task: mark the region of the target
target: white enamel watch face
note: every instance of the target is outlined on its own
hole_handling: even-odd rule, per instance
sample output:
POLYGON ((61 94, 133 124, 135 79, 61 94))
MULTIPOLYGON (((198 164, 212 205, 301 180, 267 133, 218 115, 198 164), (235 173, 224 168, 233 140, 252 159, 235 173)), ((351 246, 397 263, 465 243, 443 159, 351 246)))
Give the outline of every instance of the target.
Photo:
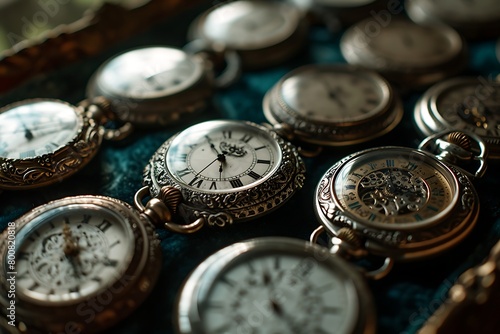
POLYGON ((460 1, 452 0, 437 1, 425 0, 409 0, 410 5, 416 7, 424 13, 439 18, 446 22, 447 21, 460 23, 475 22, 481 22, 495 20, 500 18, 500 3, 495 0, 484 0, 478 1, 458 0, 460 1))
POLYGON ((434 223, 439 218, 447 215, 457 202, 458 194, 458 187, 456 179, 451 172, 433 159, 417 152, 393 148, 387 149, 374 150, 359 156, 346 163, 337 171, 331 191, 333 198, 343 210, 347 211, 357 219, 368 225, 382 227, 388 229, 407 229, 434 223))
POLYGON ((299 10, 285 3, 281 3, 272 1, 236 1, 224 5, 217 8, 208 13, 202 24, 203 35, 209 40, 219 42, 227 46, 232 49, 243 50, 259 49, 274 45, 284 40, 294 33, 301 19, 301 14, 299 10))
POLYGON ((165 47, 147 47, 126 52, 115 57, 103 64, 93 80, 100 90, 108 94, 112 98, 113 96, 134 99, 152 99, 172 95, 188 88, 199 80, 203 72, 202 64, 186 53, 178 49, 165 47))
POLYGON ((82 120, 76 112, 74 107, 60 101, 29 100, 26 102, 19 103, 9 106, 0 113, 0 158, 13 159, 27 159, 53 153, 60 148, 65 146, 77 136, 82 127, 82 120))
POLYGON ((73 303, 78 300, 83 300, 101 291, 112 284, 123 275, 129 264, 134 250, 135 241, 130 227, 123 222, 123 218, 111 211, 95 206, 84 206, 72 205, 46 212, 31 221, 29 227, 19 233, 17 237, 18 248, 17 253, 19 259, 16 267, 18 274, 17 286, 19 294, 37 303, 73 303))
POLYGON ((385 81, 368 72, 364 73, 334 68, 310 68, 312 69, 299 72, 283 81, 281 85, 280 94, 284 102, 291 108, 296 111, 299 116, 315 122, 335 123, 354 122, 370 118, 378 113, 388 105, 390 98, 389 89, 385 81))
MULTIPOLYGON (((114 324, 138 307, 150 292, 159 274, 160 249, 153 227, 127 204, 109 197, 95 196, 79 196, 63 198, 35 208, 10 224, 4 233, 0 246, 1 289, 8 284, 3 278, 16 273, 16 311, 18 323, 30 330, 39 330, 43 332, 60 332, 69 323, 82 332, 97 332, 114 324), (99 307, 93 308, 92 301, 96 302, 99 307), (15 243, 9 243, 14 237, 15 243)), ((0 296, 0 302, 4 305, 9 303, 8 296, 0 296)))
POLYGON ((262 182, 272 175, 281 162, 281 150, 274 138, 260 129, 241 122, 227 121, 214 121, 202 123, 189 128, 178 135, 171 144, 165 158, 167 167, 174 179, 188 187, 207 192, 218 192, 239 191, 256 185, 262 182))
POLYGON ((305 241, 283 238, 260 238, 232 245, 213 255, 196 269, 185 284, 179 299, 177 326, 180 333, 330 333, 333 327, 336 333, 360 333, 366 324, 363 312, 371 312, 369 296, 356 273, 342 261, 324 253, 322 248, 306 245, 305 241), (367 298, 362 300, 360 294, 367 298))

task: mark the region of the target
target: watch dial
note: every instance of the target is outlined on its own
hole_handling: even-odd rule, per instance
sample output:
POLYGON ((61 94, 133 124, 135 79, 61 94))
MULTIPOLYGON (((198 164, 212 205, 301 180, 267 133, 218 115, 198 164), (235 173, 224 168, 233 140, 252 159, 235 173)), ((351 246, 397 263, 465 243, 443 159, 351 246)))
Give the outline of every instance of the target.
POLYGON ((209 192, 226 191, 236 191, 259 184, 272 175, 281 162, 281 151, 277 142, 269 133, 256 126, 240 121, 209 121, 191 127, 177 135, 171 144, 166 154, 166 165, 172 176, 179 182, 189 187, 209 192))
POLYGON ((492 20, 500 18, 500 2, 496 0, 442 0, 438 1, 426 0, 413 0, 416 4, 420 6, 424 12, 428 12, 439 17, 443 18, 452 22, 479 22, 492 20))
POLYGON ((389 104, 389 93, 387 84, 372 73, 357 71, 345 71, 335 68, 321 67, 298 71, 284 80, 282 84, 280 94, 284 102, 302 117, 317 122, 336 123, 360 121, 376 115, 389 104))
POLYGON ((57 101, 33 101, 29 100, 27 101, 9 106, 0 113, 0 157, 14 159, 27 159, 53 153, 60 148, 65 146, 77 136, 82 126, 82 120, 77 114, 74 107, 68 104, 57 101))
POLYGON ((500 84, 491 82, 491 83, 476 81, 465 81, 451 86, 439 94, 435 103, 430 106, 434 112, 448 124, 448 128, 470 131, 484 137, 500 137, 500 84))
POLYGON ((399 148, 383 148, 363 153, 348 161, 337 172, 331 189, 334 199, 343 210, 352 213, 355 219, 362 221, 366 224, 389 229, 402 229, 431 224, 438 218, 448 214, 457 200, 457 182, 449 170, 432 158, 415 150, 399 148))
POLYGON ((281 3, 270 1, 236 1, 225 5, 215 9, 207 15, 202 26, 203 34, 209 39, 223 43, 231 48, 238 49, 258 49, 274 45, 288 38, 296 29, 301 18, 300 11, 296 8, 285 3, 281 3))
POLYGON ((95 80, 101 89, 107 93, 128 98, 135 98, 139 99, 152 98, 156 98, 174 94, 184 90, 194 84, 201 77, 203 69, 201 64, 193 59, 193 57, 182 51, 177 49, 164 47, 149 47, 129 51, 118 56, 105 63, 102 67, 95 80))
POLYGON ((16 234, 16 250, 17 292, 39 303, 72 303, 80 299, 86 299, 90 296, 99 293, 118 281, 122 277, 130 262, 134 251, 134 243, 132 231, 120 216, 110 210, 92 205, 70 205, 50 210, 38 216, 16 234))
POLYGON ((437 28, 433 26, 421 26, 408 21, 400 20, 395 20, 388 25, 377 29, 373 33, 370 29, 369 21, 365 21, 364 30, 364 40, 375 54, 401 66, 418 67, 427 67, 443 63, 458 55, 462 48, 462 43, 458 34, 454 30, 437 28))
POLYGON ((352 284, 342 273, 309 255, 290 254, 270 251, 263 253, 244 255, 222 270, 208 289, 207 295, 197 302, 204 333, 331 333, 334 328, 336 333, 351 333, 358 318, 358 305, 356 293, 352 284))

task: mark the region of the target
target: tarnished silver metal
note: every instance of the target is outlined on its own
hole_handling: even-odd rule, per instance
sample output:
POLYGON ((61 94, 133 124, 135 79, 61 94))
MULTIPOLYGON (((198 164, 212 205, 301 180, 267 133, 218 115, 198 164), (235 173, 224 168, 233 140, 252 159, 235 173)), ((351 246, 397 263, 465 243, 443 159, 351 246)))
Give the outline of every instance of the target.
POLYGON ((297 7, 285 2, 256 0, 258 1, 241 1, 224 3, 211 8, 194 20, 189 29, 188 38, 192 40, 204 40, 215 49, 221 48, 237 52, 240 58, 243 69, 258 69, 279 64, 293 56, 302 48, 307 39, 308 23, 303 12, 297 7))
POLYGON ((314 202, 315 211, 320 223, 331 237, 338 237, 342 229, 350 229, 356 236, 356 240, 361 241, 362 248, 371 254, 391 258, 398 262, 425 258, 440 253, 454 246, 467 236, 477 222, 479 211, 479 202, 477 194, 470 180, 462 170, 444 162, 427 152, 411 148, 390 146, 369 149, 352 154, 342 159, 331 167, 323 176, 317 187, 314 202))
POLYGON ((51 99, 29 99, 8 105, 0 109, 0 189, 9 190, 21 190, 37 188, 57 183, 71 176, 85 166, 96 154, 101 144, 104 134, 104 130, 100 124, 99 120, 88 117, 84 108, 71 105, 63 101, 51 99))
POLYGON ((403 110, 400 98, 396 95, 391 86, 385 79, 375 72, 348 65, 315 64, 302 66, 290 72, 280 79, 266 94, 263 101, 263 110, 268 121, 276 127, 278 131, 285 131, 293 140, 303 144, 301 148, 308 156, 307 144, 317 148, 311 151, 316 154, 320 151, 316 146, 342 146, 356 144, 376 138, 392 130, 402 120, 403 110))
POLYGON ((377 71, 391 82, 396 83, 401 90, 421 88, 432 84, 461 72, 467 64, 467 49, 465 41, 455 30, 447 26, 427 24, 420 25, 405 19, 393 17, 382 25, 372 19, 368 18, 353 25, 346 30, 341 39, 340 46, 343 55, 348 63, 377 71))
POLYGON ((139 306, 152 290, 160 272, 161 258, 159 243, 152 224, 129 205, 116 199, 100 196, 75 196, 57 200, 33 209, 7 226, 0 239, 0 305, 5 309, 14 299, 5 293, 11 289, 10 277, 16 276, 15 299, 16 327, 23 333, 64 333, 70 323, 72 330, 83 332, 100 332, 124 318, 139 306), (100 301, 99 309, 93 308, 88 303, 93 300, 100 301))
POLYGON ((418 129, 426 137, 444 131, 456 130, 475 134, 481 137, 488 148, 488 157, 492 159, 500 159, 500 82, 482 77, 459 77, 440 82, 429 88, 420 98, 415 105, 414 114, 414 119, 418 129))
POLYGON ((101 96, 105 98, 118 119, 123 122, 145 127, 155 127, 168 125, 180 120, 184 115, 200 111, 206 108, 209 104, 215 88, 213 64, 199 54, 190 54, 180 49, 163 46, 149 46, 126 51, 112 57, 100 66, 89 81, 87 88, 87 96, 92 100, 101 96))
POLYGON ((160 197, 163 187, 171 187, 180 190, 182 200, 177 207, 177 217, 190 224, 201 218, 210 226, 225 227, 239 221, 245 221, 258 217, 271 211, 285 203, 303 185, 304 179, 305 167, 295 147, 285 141, 274 132, 262 126, 250 122, 229 120, 218 120, 200 123, 190 127, 169 139, 157 150, 144 170, 144 183, 148 188, 152 197, 160 197))
POLYGON ((361 275, 352 265, 341 258, 330 254, 327 248, 302 240, 282 237, 263 237, 233 244, 211 255, 192 272, 183 285, 177 299, 174 323, 178 334, 220 333, 222 327, 228 332, 235 333, 242 331, 251 333, 257 330, 270 333, 330 333, 334 327, 336 333, 343 334, 376 333, 376 317, 371 295, 361 275), (242 315, 260 314, 258 322, 242 315))
POLYGON ((419 145, 419 149, 429 152, 445 163, 450 164, 461 169, 466 174, 472 178, 479 178, 483 176, 487 168, 487 164, 488 150, 484 142, 480 137, 473 133, 468 133, 460 131, 447 130, 432 135, 423 140, 419 145), (470 166, 475 163, 478 166, 470 166))

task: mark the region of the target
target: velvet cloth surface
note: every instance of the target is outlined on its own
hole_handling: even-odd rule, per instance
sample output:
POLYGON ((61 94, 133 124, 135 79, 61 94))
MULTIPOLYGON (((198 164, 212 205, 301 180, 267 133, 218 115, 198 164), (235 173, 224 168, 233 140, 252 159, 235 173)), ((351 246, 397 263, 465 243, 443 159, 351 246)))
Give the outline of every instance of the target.
MULTIPOLYGON (((322 26, 311 28, 308 43, 301 54, 286 63, 265 70, 245 72, 240 81, 227 89, 216 92, 212 106, 203 113, 192 117, 183 123, 156 130, 136 131, 132 137, 120 143, 104 143, 97 157, 82 171, 68 180, 46 189, 21 192, 6 191, 0 195, 0 230, 32 208, 58 198, 83 194, 97 194, 117 198, 132 204, 134 194, 142 185, 142 171, 150 157, 165 140, 185 127, 205 120, 222 118, 248 120, 259 123, 266 121, 262 111, 262 99, 267 90, 289 71, 303 64, 316 63, 345 63, 338 46, 341 33, 332 33, 322 26)), ((421 92, 408 92, 403 96, 405 112, 402 122, 390 133, 380 138, 361 145, 326 150, 318 157, 305 159, 307 170, 305 186, 292 199, 279 209, 260 219, 223 229, 205 228, 193 235, 182 235, 158 229, 163 254, 161 274, 152 294, 135 313, 105 333, 173 333, 172 319, 175 299, 182 283, 191 271, 209 255, 226 246, 238 241, 261 236, 286 236, 307 240, 310 234, 318 225, 313 212, 314 189, 325 171, 339 159, 361 149, 386 145, 416 147, 421 140, 415 128, 412 118, 413 107, 421 92)), ((482 261, 500 236, 500 180, 498 164, 492 163, 484 178, 475 182, 481 202, 481 213, 477 226, 466 240, 450 251, 431 260, 396 265, 388 276, 378 281, 369 281, 368 285, 373 294, 377 312, 377 328, 379 333, 415 333, 444 300, 450 287, 464 270, 482 261)), ((111 48, 102 54, 35 79, 0 97, 0 105, 28 98, 45 97, 61 99, 75 104, 85 98, 85 87, 91 75, 101 63, 118 52, 144 45, 165 45, 181 47, 185 44, 187 25, 199 13, 199 8, 185 12, 183 16, 155 26, 147 32, 111 48)), ((469 66, 464 74, 494 76, 500 71, 500 65, 495 56, 495 40, 470 43, 469 66)))

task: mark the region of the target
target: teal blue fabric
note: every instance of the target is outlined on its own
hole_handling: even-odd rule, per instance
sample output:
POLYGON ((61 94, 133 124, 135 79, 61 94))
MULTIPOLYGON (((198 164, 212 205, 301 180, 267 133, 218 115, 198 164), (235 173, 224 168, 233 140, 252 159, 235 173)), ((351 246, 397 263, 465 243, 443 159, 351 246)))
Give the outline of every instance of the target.
MULTIPOLYGON (((321 27, 314 27, 310 32, 309 43, 301 54, 284 64, 265 70, 244 73, 240 81, 230 88, 216 93, 212 107, 204 113, 190 119, 188 123, 179 124, 168 128, 151 131, 138 131, 123 143, 104 143, 98 157, 78 175, 49 189, 25 192, 5 192, 0 195, 0 229, 33 207, 66 196, 82 194, 97 194, 115 197, 131 204, 134 193, 142 186, 142 171, 149 158, 161 144, 173 134, 191 124, 209 119, 222 118, 249 120, 259 123, 265 121, 261 106, 263 95, 282 76, 295 67, 309 63, 344 63, 339 48, 340 33, 332 33, 321 27)), ((158 229, 163 255, 161 276, 152 294, 140 308, 126 320, 106 332, 111 334, 160 333, 173 333, 172 321, 175 298, 183 281, 191 271, 210 254, 232 243, 250 238, 264 236, 288 236, 306 240, 317 225, 313 211, 314 188, 324 172, 340 158, 363 148, 391 145, 416 147, 420 140, 415 129, 411 113, 420 92, 411 92, 404 96, 405 115, 400 125, 388 135, 365 144, 352 147, 328 150, 318 157, 306 159, 307 177, 304 187, 282 208, 258 220, 224 229, 205 229, 193 235, 181 235, 158 229)), ((482 261, 500 236, 500 179, 498 163, 490 166, 486 176, 476 183, 481 203, 481 212, 478 226, 464 242, 446 254, 421 263, 398 264, 385 279, 368 283, 375 299, 378 333, 414 333, 445 299, 448 289, 464 270, 482 261)), ((142 45, 168 45, 181 47, 185 42, 187 23, 198 13, 196 8, 168 22, 154 26, 150 31, 111 48, 100 55, 38 78, 0 97, 0 105, 27 98, 38 97, 57 98, 76 103, 85 98, 85 86, 90 76, 103 61, 118 52, 142 45)), ((469 45, 471 57, 466 74, 491 76, 500 73, 500 66, 494 52, 495 41, 489 40, 469 45)))

